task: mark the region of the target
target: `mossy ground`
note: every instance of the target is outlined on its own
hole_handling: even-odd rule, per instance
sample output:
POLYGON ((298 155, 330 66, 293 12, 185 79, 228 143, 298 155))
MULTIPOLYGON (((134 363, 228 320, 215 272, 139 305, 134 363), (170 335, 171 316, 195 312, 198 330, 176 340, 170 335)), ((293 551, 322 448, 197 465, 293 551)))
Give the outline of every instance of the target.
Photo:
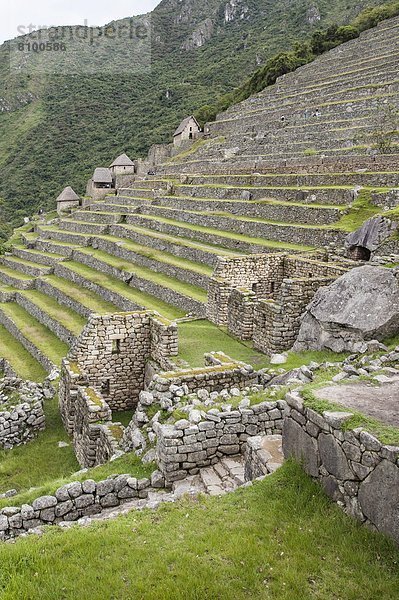
POLYGON ((221 498, 184 499, 174 505, 164 505, 157 511, 134 512, 109 522, 67 531, 51 529, 41 538, 33 537, 0 547, 0 589, 3 600, 16 600, 40 598, 44 600, 80 598, 84 600, 120 599, 189 600, 209 599, 238 600, 251 598, 285 600, 305 599, 396 600, 399 585, 398 550, 393 543, 348 518, 295 463, 287 463, 275 474, 264 481, 221 498))

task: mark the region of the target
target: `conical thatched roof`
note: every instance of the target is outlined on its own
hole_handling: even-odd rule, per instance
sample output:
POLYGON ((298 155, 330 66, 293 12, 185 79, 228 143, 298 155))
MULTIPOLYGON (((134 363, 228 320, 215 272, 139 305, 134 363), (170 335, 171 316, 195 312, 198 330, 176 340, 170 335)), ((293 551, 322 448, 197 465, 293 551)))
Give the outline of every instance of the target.
POLYGON ((93 182, 98 183, 112 183, 112 176, 110 170, 107 168, 96 168, 94 172, 93 178, 93 182))
POLYGON ((80 200, 80 198, 75 192, 70 185, 64 188, 64 189, 61 193, 57 198, 56 202, 66 202, 80 200))
POLYGON ((134 164, 132 160, 124 153, 117 158, 113 162, 110 167, 123 166, 134 166, 134 164))

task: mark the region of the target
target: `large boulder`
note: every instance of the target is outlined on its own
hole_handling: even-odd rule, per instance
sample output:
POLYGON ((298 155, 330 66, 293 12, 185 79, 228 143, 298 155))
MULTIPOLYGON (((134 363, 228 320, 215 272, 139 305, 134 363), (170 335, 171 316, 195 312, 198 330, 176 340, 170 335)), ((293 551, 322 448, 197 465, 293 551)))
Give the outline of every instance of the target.
POLYGON ((385 217, 381 216, 377 216, 369 219, 357 230, 347 236, 345 243, 348 253, 351 258, 362 260, 369 260, 373 252, 375 252, 382 243, 389 239, 397 227, 396 223, 385 217))
POLYGON ((297 340, 294 346, 294 351, 331 349, 336 352, 359 350, 362 342, 373 339, 381 340, 399 332, 399 270, 367 265, 353 269, 345 274, 328 287, 320 288, 314 297, 302 319, 301 325, 297 340))

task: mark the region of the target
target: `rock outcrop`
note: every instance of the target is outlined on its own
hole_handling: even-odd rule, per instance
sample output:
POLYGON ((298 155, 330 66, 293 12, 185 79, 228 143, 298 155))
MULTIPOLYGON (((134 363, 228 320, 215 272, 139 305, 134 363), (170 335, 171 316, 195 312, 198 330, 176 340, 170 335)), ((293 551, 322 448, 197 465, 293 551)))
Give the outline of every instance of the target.
POLYGON ((294 351, 330 349, 337 352, 361 350, 364 341, 374 339, 380 340, 395 334, 399 331, 399 285, 398 270, 371 266, 363 266, 350 271, 338 279, 329 286, 319 289, 303 317, 298 337, 294 347, 294 351))
POLYGON ((392 234, 397 228, 397 224, 389 219, 382 216, 377 216, 368 220, 356 231, 348 235, 345 244, 352 258, 369 259, 372 253, 384 242, 390 238, 392 234))

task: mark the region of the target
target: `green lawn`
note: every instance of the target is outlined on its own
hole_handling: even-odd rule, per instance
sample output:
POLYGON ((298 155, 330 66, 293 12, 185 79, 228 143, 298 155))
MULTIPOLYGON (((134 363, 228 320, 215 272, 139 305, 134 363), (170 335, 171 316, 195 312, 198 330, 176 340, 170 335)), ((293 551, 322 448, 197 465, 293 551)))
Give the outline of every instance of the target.
POLYGON ((40 323, 24 309, 15 303, 12 302, 8 303, 1 303, 0 307, 4 314, 10 318, 16 325, 22 334, 56 365, 60 365, 62 358, 66 356, 68 352, 68 346, 63 342, 45 326, 40 323))
POLYGON ((260 483, 221 498, 184 499, 175 505, 164 506, 155 512, 134 512, 110 522, 66 531, 51 529, 42 538, 32 537, 0 546, 0 587, 2 600, 54 599, 109 600, 247 600, 251 599, 300 600, 397 600, 399 586, 399 550, 383 536, 375 534, 348 517, 323 494, 320 487, 304 474, 295 463, 287 463, 277 473, 260 483))
POLYGON ((36 381, 42 381, 46 378, 47 374, 45 370, 39 362, 35 360, 31 354, 7 331, 4 326, 0 325, 0 356, 7 360, 15 371, 21 378, 36 381))
POLYGON ((251 364, 257 369, 268 366, 269 362, 267 357, 254 349, 250 346, 233 337, 207 320, 199 320, 195 321, 183 322, 178 325, 179 341, 179 358, 187 362, 194 367, 199 367, 204 365, 204 353, 215 351, 223 351, 232 358, 251 364))
POLYGON ((76 336, 80 334, 83 328, 86 323, 86 319, 71 309, 58 303, 55 299, 37 290, 27 290, 20 293, 55 320, 64 326, 76 336))
POLYGON ((65 267, 77 273, 92 282, 104 288, 118 293, 140 306, 150 310, 156 310, 165 317, 171 319, 179 318, 185 315, 185 311, 179 309, 158 299, 156 297, 128 286, 123 281, 111 276, 74 261, 71 261, 64 264, 65 267))
MULTIPOLYGON (((270 364, 269 357, 252 348, 250 342, 243 342, 235 338, 226 331, 206 320, 195 320, 178 324, 179 340, 179 358, 187 362, 192 366, 196 367, 203 366, 204 362, 203 355, 208 352, 215 351, 223 351, 232 358, 251 364, 257 369, 270 367, 278 368, 270 364)), ((346 354, 339 354, 329 351, 307 351, 299 353, 289 352, 287 362, 280 366, 287 370, 293 369, 308 364, 313 361, 320 363, 327 362, 338 362, 344 360, 346 354)))

